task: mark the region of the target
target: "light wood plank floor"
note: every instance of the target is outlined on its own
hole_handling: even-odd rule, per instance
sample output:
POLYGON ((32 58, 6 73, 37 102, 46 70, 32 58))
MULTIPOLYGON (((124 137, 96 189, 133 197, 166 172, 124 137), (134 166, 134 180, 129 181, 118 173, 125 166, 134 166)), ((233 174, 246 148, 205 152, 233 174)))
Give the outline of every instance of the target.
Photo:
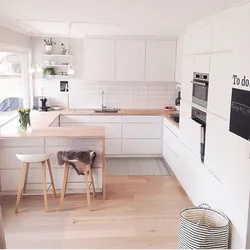
POLYGON ((107 174, 110 175, 164 175, 173 175, 173 173, 170 167, 165 162, 162 158, 108 158, 107 161, 107 174))
POLYGON ((46 214, 43 210, 43 196, 25 197, 21 200, 20 212, 17 216, 14 213, 15 196, 5 196, 1 198, 4 226, 7 244, 7 248, 108 248, 176 248, 178 239, 179 219, 180 210, 187 207, 192 206, 190 201, 178 182, 175 177, 169 176, 128 176, 110 177, 107 178, 107 200, 103 201, 101 197, 92 198, 92 205, 94 211, 89 212, 87 208, 85 195, 80 194, 66 196, 64 204, 65 212, 58 212, 59 198, 49 197, 49 203, 50 213, 46 214))

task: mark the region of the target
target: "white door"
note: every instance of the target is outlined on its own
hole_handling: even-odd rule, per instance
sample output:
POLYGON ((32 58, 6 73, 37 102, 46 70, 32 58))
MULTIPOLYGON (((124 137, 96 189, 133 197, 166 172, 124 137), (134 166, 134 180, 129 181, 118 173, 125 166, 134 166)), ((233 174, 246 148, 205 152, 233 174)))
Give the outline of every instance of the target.
POLYGON ((117 40, 116 45, 116 50, 115 73, 115 79, 118 81, 142 81, 144 80, 145 70, 145 41, 139 40, 117 40))
POLYGON ((114 80, 114 62, 115 44, 114 40, 102 39, 86 39, 85 42, 84 56, 85 60, 85 76, 87 80, 91 80, 106 81, 114 80))
POLYGON ((176 43, 176 41, 147 41, 146 44, 146 80, 149 81, 174 81, 175 65, 176 43))

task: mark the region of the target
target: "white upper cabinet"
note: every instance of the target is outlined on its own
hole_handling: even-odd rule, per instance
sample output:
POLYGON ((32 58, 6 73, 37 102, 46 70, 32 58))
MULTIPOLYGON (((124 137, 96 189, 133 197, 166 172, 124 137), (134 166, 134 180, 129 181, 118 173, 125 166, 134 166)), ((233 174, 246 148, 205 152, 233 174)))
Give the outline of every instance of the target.
POLYGON ((181 83, 182 79, 181 80, 182 74, 182 64, 184 48, 184 36, 180 36, 178 39, 177 44, 176 57, 176 61, 175 68, 176 66, 175 75, 175 82, 180 83, 181 83))
POLYGON ((212 51, 217 51, 215 52, 221 51, 232 50, 233 48, 233 44, 235 33, 233 28, 234 26, 234 20, 235 16, 233 15, 224 18, 215 22, 213 28, 213 34, 212 51))
POLYGON ((85 42, 85 48, 84 52, 85 56, 85 78, 88 80, 96 80, 105 81, 114 80, 114 62, 115 44, 114 40, 96 39, 86 39, 85 42))
POLYGON ((149 81, 174 81, 175 67, 176 42, 177 41, 147 41, 146 44, 146 80, 149 81))
POLYGON ((186 34, 185 53, 188 54, 198 54, 207 53, 211 52, 212 38, 212 26, 210 25, 206 25, 202 27, 201 27, 196 30, 192 31, 190 31, 186 34))
POLYGON ((192 100, 192 96, 193 84, 190 82, 193 80, 194 64, 194 56, 185 56, 183 57, 182 70, 182 86, 181 97, 186 101, 191 102, 192 100))
POLYGON ((145 69, 145 41, 139 40, 117 40, 116 45, 116 50, 115 73, 115 79, 118 81, 144 81, 145 69))
POLYGON ((232 81, 233 83, 232 77, 234 73, 232 65, 233 57, 233 53, 220 53, 211 55, 211 61, 210 78, 209 82, 208 103, 208 110, 213 113, 225 119, 229 119, 230 113, 230 108, 232 89, 232 81))
POLYGON ((209 73, 210 71, 210 55, 197 55, 195 56, 194 65, 194 72, 203 73, 209 73))

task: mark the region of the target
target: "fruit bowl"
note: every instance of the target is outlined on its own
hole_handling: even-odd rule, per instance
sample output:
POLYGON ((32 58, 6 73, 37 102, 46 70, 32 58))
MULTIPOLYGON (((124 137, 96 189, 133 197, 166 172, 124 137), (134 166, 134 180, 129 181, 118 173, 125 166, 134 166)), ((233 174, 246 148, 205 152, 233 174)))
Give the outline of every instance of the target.
POLYGON ((174 111, 175 109, 175 107, 171 106, 166 106, 164 109, 164 110, 169 111, 174 111))

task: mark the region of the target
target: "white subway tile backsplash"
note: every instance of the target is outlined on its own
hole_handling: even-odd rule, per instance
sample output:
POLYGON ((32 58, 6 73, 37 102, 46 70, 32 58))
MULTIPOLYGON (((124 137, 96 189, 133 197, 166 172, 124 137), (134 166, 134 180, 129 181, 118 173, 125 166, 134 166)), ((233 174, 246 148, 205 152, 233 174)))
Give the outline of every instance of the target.
MULTIPOLYGON (((82 79, 68 79, 69 85, 69 100, 70 108, 81 109, 88 109, 101 108, 102 98, 102 91, 104 91, 104 105, 108 107, 112 108, 147 109, 161 108, 167 105, 174 105, 174 102, 176 94, 176 87, 175 83, 165 82, 121 82, 88 82, 82 79)), ((60 80, 56 79, 48 81, 49 80, 34 79, 34 95, 37 96, 43 95, 49 98, 50 102, 50 105, 59 105, 67 108, 67 93, 60 93, 60 80)))

